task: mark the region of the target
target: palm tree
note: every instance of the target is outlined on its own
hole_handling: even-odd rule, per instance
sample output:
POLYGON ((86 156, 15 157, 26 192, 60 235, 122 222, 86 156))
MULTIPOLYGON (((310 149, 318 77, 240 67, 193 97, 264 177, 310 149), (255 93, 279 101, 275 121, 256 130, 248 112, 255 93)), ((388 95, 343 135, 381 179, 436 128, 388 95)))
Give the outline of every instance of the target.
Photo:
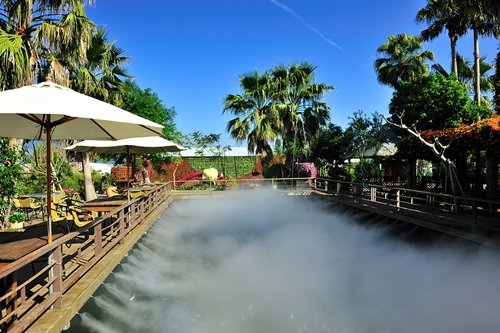
MULTIPOLYGON (((113 104, 118 104, 121 100, 122 90, 125 83, 125 79, 130 77, 122 66, 129 60, 129 57, 123 56, 123 50, 119 48, 112 42, 107 42, 106 31, 102 28, 93 34, 90 44, 83 61, 76 59, 68 59, 69 77, 69 84, 71 88, 79 92, 113 104)), ((91 176, 90 167, 90 153, 83 153, 83 167, 85 186, 85 194, 86 200, 90 200, 95 199, 96 195, 91 176)))
POLYGON ((330 118, 330 107, 325 103, 321 101, 327 92, 335 88, 334 87, 323 83, 314 83, 314 72, 317 66, 305 62, 300 64, 291 64, 289 67, 279 66, 271 70, 274 105, 279 113, 281 121, 283 133, 283 145, 285 149, 292 150, 301 155, 307 155, 307 151, 309 147, 308 141, 317 134, 319 130, 322 126, 326 126, 330 118))
MULTIPOLYGON (((464 83, 466 87, 469 92, 473 92, 474 90, 475 77, 474 64, 471 64, 470 61, 458 55, 459 73, 459 80, 464 83)), ((494 66, 486 61, 486 57, 480 57, 479 62, 479 81, 480 91, 485 93, 493 91, 493 76, 488 73, 493 70, 494 66)), ((481 99, 482 103, 489 103, 488 99, 482 96, 481 99)))
POLYGON ((495 15, 497 20, 500 20, 500 2, 497 0, 484 0, 484 4, 486 9, 492 13, 494 15, 495 15))
POLYGON ((84 61, 78 62, 72 61, 67 65, 70 69, 69 82, 70 87, 76 91, 118 106, 121 102, 122 90, 126 79, 131 78, 123 66, 131 59, 123 55, 124 50, 120 48, 113 42, 108 42, 106 32, 104 28, 99 28, 93 35, 84 61))
POLYGON ((269 142, 277 139, 281 125, 280 121, 272 100, 271 95, 270 77, 267 71, 260 77, 257 70, 251 73, 240 76, 240 84, 241 94, 230 94, 225 97, 223 112, 229 112, 237 116, 228 122, 227 129, 233 139, 240 143, 247 139, 248 143, 248 150, 252 152, 270 157, 272 156, 272 148, 269 142))
POLYGON ((468 29, 463 17, 458 14, 456 0, 428 0, 426 7, 419 10, 416 16, 416 22, 424 22, 428 24, 427 28, 421 32, 421 36, 425 42, 436 38, 445 30, 447 30, 450 41, 451 55, 452 60, 451 65, 451 71, 458 76, 456 43, 459 38, 466 34, 468 29))
MULTIPOLYGON (((493 96, 494 109, 498 115, 500 112, 500 47, 496 55, 495 64, 495 73, 492 78, 492 82, 494 87, 494 98, 493 96)), ((497 0, 484 0, 484 4, 486 12, 491 13, 493 17, 493 23, 497 25, 497 29, 500 29, 500 2, 497 0)))
MULTIPOLYGON (((457 78, 465 87, 470 94, 474 94, 474 81, 475 83, 474 65, 467 59, 458 54, 457 55, 457 78)), ((489 72, 494 69, 493 65, 487 62, 485 57, 480 57, 480 87, 482 92, 490 92, 494 91, 494 79, 493 75, 489 75, 489 72)), ((439 64, 434 64, 432 67, 435 71, 447 77, 451 75, 439 64)), ((483 103, 487 105, 491 103, 486 97, 481 97, 483 103)))
POLYGON ((0 0, 0 89, 4 90, 14 88, 44 80, 47 74, 51 74, 55 82, 61 83, 67 79, 67 69, 62 65, 60 55, 82 60, 85 58, 85 52, 90 41, 93 24, 85 15, 84 5, 86 1, 82 0, 22 0, 16 1, 0 0))
POLYGON ((494 110, 496 111, 497 115, 500 115, 500 49, 499 47, 499 52, 497 53, 495 65, 495 72, 493 80, 494 88, 494 100, 493 98, 494 106, 494 110))
POLYGON ((458 9, 461 16, 467 18, 467 26, 472 29, 473 33, 474 49, 474 84, 475 100, 479 106, 481 103, 480 71, 479 36, 488 37, 493 36, 497 39, 500 35, 500 28, 499 19, 496 12, 490 10, 494 7, 493 3, 487 2, 483 0, 458 1, 459 6, 458 9))
POLYGON ((426 63, 427 60, 434 60, 434 56, 432 52, 427 50, 422 50, 422 37, 402 33, 395 36, 389 36, 385 43, 377 49, 377 53, 382 56, 375 61, 375 66, 377 74, 377 78, 380 83, 397 88, 401 82, 410 82, 415 79, 427 74, 429 70, 429 66, 426 63))
MULTIPOLYGON (((81 59, 85 57, 85 53, 94 25, 85 15, 84 0, 22 0, 16 1, 0 0, 0 90, 13 89, 21 86, 43 81, 49 73, 55 82, 63 84, 67 81, 67 68, 61 64, 60 54, 81 59)), ((12 138, 8 141, 10 146, 21 146, 23 141, 12 138)))

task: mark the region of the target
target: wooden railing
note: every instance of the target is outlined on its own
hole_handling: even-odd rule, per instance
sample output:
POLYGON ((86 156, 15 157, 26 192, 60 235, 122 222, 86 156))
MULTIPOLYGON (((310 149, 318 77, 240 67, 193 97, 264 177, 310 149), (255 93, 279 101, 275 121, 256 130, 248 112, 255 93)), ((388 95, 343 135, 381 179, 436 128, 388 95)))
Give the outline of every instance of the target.
POLYGON ((443 217, 442 222, 445 222, 445 218, 450 218, 451 225, 474 232, 481 230, 500 231, 500 202, 475 198, 446 194, 379 185, 340 181, 329 179, 319 178, 315 180, 315 191, 330 194, 343 201, 362 204, 396 212, 400 214, 406 213, 420 216, 443 217))
POLYGON ((108 214, 102 216, 77 231, 68 233, 48 244, 11 263, 1 266, 0 271, 0 281, 4 282, 5 293, 0 295, 0 332, 22 332, 27 328, 46 311, 52 308, 57 309, 63 307, 63 295, 98 262, 104 256, 117 245, 124 242, 125 237, 152 212, 165 202, 171 203, 172 199, 170 188, 170 184, 164 184, 148 192, 143 196, 126 203, 108 214))
MULTIPOLYGON (((171 183, 161 186, 142 197, 125 204, 114 211, 95 220, 85 227, 56 239, 50 244, 36 250, 18 260, 0 267, 0 280, 6 281, 9 288, 6 293, 0 296, 0 332, 22 332, 46 311, 52 308, 61 308, 63 304, 63 295, 103 257, 112 249, 124 241, 128 234, 162 203, 172 201, 171 183), (22 279, 23 271, 30 271, 29 277, 22 279)), ((500 206, 499 202, 393 187, 340 181, 322 178, 312 180, 307 178, 276 178, 274 179, 226 180, 216 182, 220 189, 230 189, 251 190, 262 186, 274 190, 282 191, 317 192, 330 195, 346 202, 365 204, 391 211, 418 213, 424 216, 439 216, 444 213, 466 218, 473 231, 484 221, 493 222, 493 227, 500 227, 500 206)))

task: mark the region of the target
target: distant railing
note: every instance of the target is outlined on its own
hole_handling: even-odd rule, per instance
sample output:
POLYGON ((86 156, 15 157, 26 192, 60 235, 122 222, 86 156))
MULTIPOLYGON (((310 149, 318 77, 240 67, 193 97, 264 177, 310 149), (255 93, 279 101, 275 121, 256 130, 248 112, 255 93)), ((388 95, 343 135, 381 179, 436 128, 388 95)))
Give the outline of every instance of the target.
POLYGON ((162 203, 172 201, 170 184, 163 184, 148 192, 143 196, 126 203, 110 213, 100 217, 77 231, 68 233, 48 244, 13 262, 3 266, 0 272, 0 281, 7 285, 6 293, 0 296, 0 332, 22 332, 49 309, 60 309, 63 305, 63 294, 77 282, 104 256, 118 244, 123 243, 126 236, 152 212, 162 203), (20 279, 23 272, 30 269, 31 264, 32 274, 25 280, 20 279), (63 252, 63 246, 69 250, 63 252))
POLYGON ((435 216, 450 217, 457 228, 466 228, 473 232, 478 231, 478 227, 484 229, 496 230, 500 231, 500 202, 475 198, 432 192, 380 185, 349 182, 320 178, 316 178, 315 187, 317 191, 330 194, 344 201, 369 205, 396 212, 435 216), (458 221, 463 222, 458 225, 458 221))
POLYGON ((171 187, 175 190, 183 191, 184 190, 208 189, 219 190, 243 190, 264 187, 282 190, 289 190, 314 189, 314 180, 310 178, 251 178, 249 179, 221 179, 213 181, 196 179, 197 180, 189 180, 183 181, 182 185, 171 187))

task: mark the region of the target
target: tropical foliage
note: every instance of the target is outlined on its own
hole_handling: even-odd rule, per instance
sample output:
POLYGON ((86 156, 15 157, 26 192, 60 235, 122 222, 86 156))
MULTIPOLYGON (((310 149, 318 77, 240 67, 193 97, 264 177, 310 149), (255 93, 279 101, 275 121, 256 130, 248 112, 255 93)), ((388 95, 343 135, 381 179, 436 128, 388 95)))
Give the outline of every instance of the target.
POLYGON ((458 12, 458 5, 455 0, 428 0, 426 7, 419 10, 416 17, 417 22, 424 22, 428 24, 428 27, 421 32, 421 37, 426 41, 432 40, 436 38, 445 30, 447 31, 450 41, 451 55, 451 72, 458 76, 457 55, 456 47, 458 39, 467 33, 467 27, 463 18, 458 12))
POLYGON ((287 66, 278 66, 259 75, 257 71, 244 75, 240 79, 241 94, 231 94, 226 96, 224 102, 224 112, 229 112, 237 117, 228 122, 227 129, 230 134, 237 142, 248 141, 248 149, 253 152, 272 157, 272 144, 280 140, 283 149, 288 155, 296 158, 307 156, 310 151, 309 142, 318 132, 322 126, 328 125, 330 107, 320 100, 334 87, 324 84, 314 82, 314 72, 317 66, 307 63, 300 63, 287 66))
POLYGON ((176 112, 174 107, 166 107, 163 102, 151 88, 141 89, 136 83, 129 79, 124 84, 122 88, 122 97, 123 101, 120 106, 124 109, 135 114, 164 126, 163 134, 165 138, 178 142, 180 141, 181 136, 180 132, 176 129, 175 120, 176 112))
POLYGON ((403 83, 394 93, 389 108, 393 123, 399 123, 401 119, 408 126, 415 125, 419 130, 430 129, 443 129, 452 127, 456 127, 461 124, 469 124, 481 119, 488 117, 491 113, 488 108, 476 105, 470 98, 463 84, 454 76, 445 76, 437 73, 433 73, 412 82, 403 83))
POLYGON ((300 64, 291 64, 289 67, 279 66, 271 70, 273 97, 273 101, 278 113, 282 126, 280 134, 282 141, 283 147, 288 156, 295 157, 299 159, 310 157, 310 141, 318 132, 323 127, 327 125, 330 118, 330 107, 321 100, 328 91, 332 90, 334 87, 323 83, 314 83, 314 72, 317 67, 308 63, 302 63, 300 64))
POLYGON ((67 64, 70 72, 69 81, 69 85, 72 89, 100 100, 116 105, 120 105, 122 94, 124 80, 130 77, 124 67, 129 60, 129 57, 123 55, 124 51, 113 42, 108 41, 106 32, 102 27, 92 34, 92 38, 84 60, 77 61, 74 59, 67 64))
POLYGON ((430 61, 434 60, 434 56, 432 52, 427 50, 422 50, 423 39, 419 36, 409 35, 402 33, 395 36, 389 36, 384 44, 377 49, 378 57, 375 62, 375 66, 377 74, 377 78, 380 83, 396 88, 403 82, 410 82, 429 73, 429 66, 426 61, 430 61))
POLYGON ((0 220, 0 230, 3 230, 10 214, 11 198, 18 193, 18 181, 21 175, 21 166, 17 162, 19 158, 19 149, 14 149, 9 147, 6 139, 0 137, 0 220))
POLYGON ((500 46, 499 48, 499 52, 497 53, 495 65, 496 69, 493 79, 492 78, 494 89, 494 96, 493 101, 494 105, 494 109, 499 116, 500 114, 500 46))
POLYGON ((473 32, 474 51, 473 56, 474 60, 473 73, 474 91, 475 99, 478 104, 482 103, 481 92, 481 58, 479 52, 479 36, 495 36, 497 39, 500 35, 500 19, 499 6, 497 1, 487 0, 473 0, 469 1, 455 0, 428 0, 426 7, 419 10, 416 17, 418 22, 424 22, 429 24, 427 28, 420 33, 425 40, 430 40, 437 37, 445 28, 448 32, 450 40, 452 59, 452 72, 458 75, 459 71, 457 61, 456 43, 459 37, 463 36, 469 29, 473 32))
POLYGON ((320 173, 323 176, 330 176, 334 177, 336 168, 342 159, 344 159, 348 152, 350 146, 348 140, 345 140, 344 132, 341 126, 330 123, 326 126, 321 128, 312 142, 311 147, 311 154, 314 158, 316 165, 320 167, 320 173))
POLYGON ((86 17, 83 0, 62 0, 36 1, 26 0, 14 1, 0 0, 0 89, 4 90, 42 81, 47 74, 51 74, 54 80, 59 83, 68 81, 68 71, 66 65, 71 58, 83 62, 86 57, 86 51, 91 41, 94 24, 86 17))
POLYGON ((279 135, 278 129, 282 128, 281 121, 276 109, 273 105, 272 95, 272 84, 270 75, 267 70, 261 75, 256 71, 240 76, 240 94, 230 94, 225 97, 224 102, 224 112, 229 112, 237 116, 228 122, 227 129, 231 137, 235 139, 237 143, 241 143, 246 139, 248 142, 248 150, 257 154, 272 155, 272 149, 271 144, 279 135))

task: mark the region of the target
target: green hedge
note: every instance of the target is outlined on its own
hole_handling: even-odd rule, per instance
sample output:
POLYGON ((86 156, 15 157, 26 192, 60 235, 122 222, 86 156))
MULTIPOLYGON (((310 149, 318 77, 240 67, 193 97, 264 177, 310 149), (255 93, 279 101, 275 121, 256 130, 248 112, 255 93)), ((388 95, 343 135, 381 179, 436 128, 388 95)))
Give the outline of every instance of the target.
POLYGON ((238 157, 192 157, 188 158, 189 162, 194 170, 201 171, 207 168, 216 168, 220 172, 224 172, 225 178, 229 178, 233 179, 239 177, 245 176, 250 174, 254 168, 255 161, 255 157, 250 156, 238 157))

